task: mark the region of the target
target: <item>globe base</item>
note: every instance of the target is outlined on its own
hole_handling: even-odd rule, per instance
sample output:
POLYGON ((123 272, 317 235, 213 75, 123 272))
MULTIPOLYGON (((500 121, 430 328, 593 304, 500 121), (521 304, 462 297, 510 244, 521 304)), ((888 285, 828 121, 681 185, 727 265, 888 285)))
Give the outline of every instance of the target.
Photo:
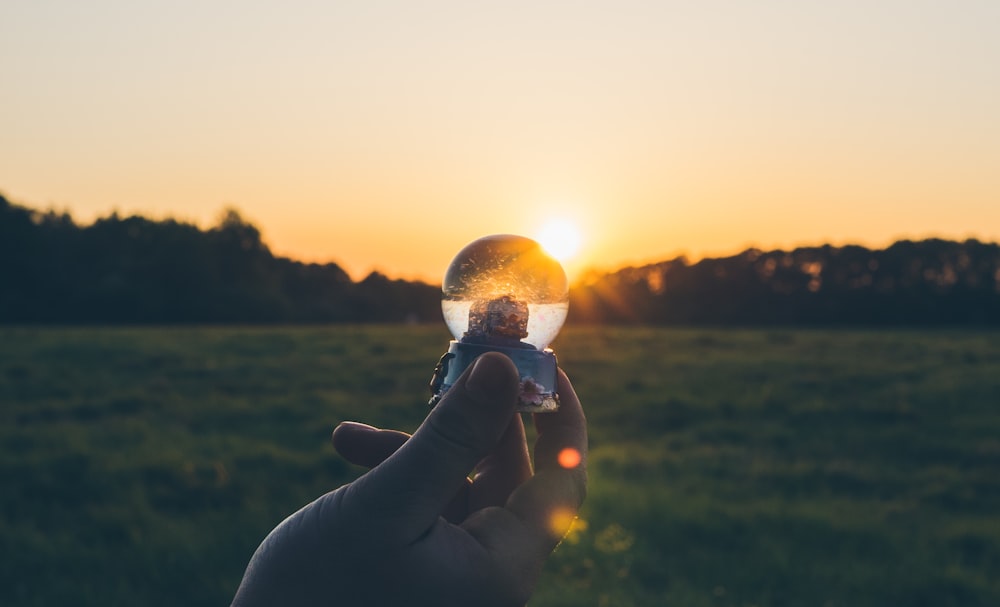
POLYGON ((448 352, 443 355, 434 371, 430 386, 432 394, 429 404, 435 406, 466 369, 479 356, 487 352, 501 352, 513 361, 518 370, 521 381, 517 410, 521 412, 541 413, 558 411, 559 399, 556 392, 557 378, 556 372, 557 362, 554 352, 550 349, 540 351, 530 347, 516 347, 451 340, 448 352))

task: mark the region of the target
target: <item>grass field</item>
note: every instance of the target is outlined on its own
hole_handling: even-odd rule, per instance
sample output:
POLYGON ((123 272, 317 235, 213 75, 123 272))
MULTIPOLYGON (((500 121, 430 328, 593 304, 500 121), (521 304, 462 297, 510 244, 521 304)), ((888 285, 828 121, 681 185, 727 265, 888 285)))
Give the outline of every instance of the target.
MULTIPOLYGON (((708 606, 1000 606, 1000 334, 968 332, 784 331, 571 328, 554 345, 587 410, 591 437, 591 492, 579 526, 550 560, 532 607, 649 605, 708 606)), ((329 444, 329 430, 343 418, 412 431, 426 412, 426 383, 449 337, 441 327, 376 327, 263 328, 0 328, 0 604, 11 607, 35 605, 227 605, 255 546, 278 521, 314 497, 353 478, 362 471, 341 461, 329 444)))

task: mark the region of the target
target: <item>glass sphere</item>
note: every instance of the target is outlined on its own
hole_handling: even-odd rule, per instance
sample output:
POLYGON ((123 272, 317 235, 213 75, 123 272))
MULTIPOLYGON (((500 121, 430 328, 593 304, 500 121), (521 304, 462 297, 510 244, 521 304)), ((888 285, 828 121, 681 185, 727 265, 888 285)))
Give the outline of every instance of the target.
POLYGON ((563 267, 532 239, 514 235, 493 235, 481 238, 464 247, 453 260, 447 270, 442 287, 442 307, 444 318, 455 339, 462 342, 513 347, 532 347, 542 351, 552 342, 565 321, 568 311, 568 281, 563 267))

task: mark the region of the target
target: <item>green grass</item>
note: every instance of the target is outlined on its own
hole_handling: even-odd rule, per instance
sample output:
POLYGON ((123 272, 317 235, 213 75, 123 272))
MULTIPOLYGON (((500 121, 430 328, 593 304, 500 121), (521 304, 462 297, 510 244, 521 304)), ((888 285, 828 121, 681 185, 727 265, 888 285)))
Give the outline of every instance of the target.
MULTIPOLYGON (((583 399, 591 432, 591 492, 579 528, 550 559, 532 606, 629 605, 730 606, 1000 605, 1000 334, 970 332, 702 330, 570 328, 554 346, 583 399)), ((278 521, 310 499, 355 477, 361 471, 339 460, 328 441, 330 429, 343 418, 412 431, 426 412, 426 382, 449 337, 438 327, 299 327, 291 328, 0 328, 0 605, 227 605, 255 546, 278 521)))

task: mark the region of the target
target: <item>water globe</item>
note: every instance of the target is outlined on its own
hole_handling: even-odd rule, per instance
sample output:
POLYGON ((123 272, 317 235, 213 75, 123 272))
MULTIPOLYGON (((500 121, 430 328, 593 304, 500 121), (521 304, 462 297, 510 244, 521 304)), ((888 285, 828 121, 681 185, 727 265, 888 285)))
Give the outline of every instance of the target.
POLYGON ((471 363, 481 354, 492 351, 503 353, 513 361, 519 371, 521 383, 517 410, 524 412, 554 412, 559 405, 556 383, 557 359, 549 346, 560 330, 568 314, 568 281, 563 267, 535 241, 526 237, 503 234, 483 237, 465 246, 455 257, 447 269, 442 286, 442 310, 445 321, 454 338, 435 369, 431 382, 431 405, 435 405, 471 363))

